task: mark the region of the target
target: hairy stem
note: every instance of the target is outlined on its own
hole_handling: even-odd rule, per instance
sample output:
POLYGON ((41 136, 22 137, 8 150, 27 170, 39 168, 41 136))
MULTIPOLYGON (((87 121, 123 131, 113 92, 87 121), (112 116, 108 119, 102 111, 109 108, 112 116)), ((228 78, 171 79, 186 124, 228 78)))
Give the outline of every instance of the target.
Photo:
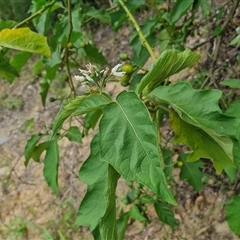
POLYGON ((123 1, 124 0, 118 0, 121 5, 127 14, 129 18, 133 24, 142 42, 142 43, 147 49, 150 55, 154 62, 156 59, 156 57, 152 49, 147 40, 143 34, 140 28, 140 27, 132 14, 129 10, 128 8, 123 1))

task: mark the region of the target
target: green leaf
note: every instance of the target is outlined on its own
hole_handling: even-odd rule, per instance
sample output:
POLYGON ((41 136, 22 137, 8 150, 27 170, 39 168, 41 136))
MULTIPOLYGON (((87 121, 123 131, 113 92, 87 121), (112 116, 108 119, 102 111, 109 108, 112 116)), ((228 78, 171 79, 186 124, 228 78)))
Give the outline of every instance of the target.
MULTIPOLYGON (((14 55, 10 62, 11 65, 19 72, 26 63, 30 57, 31 55, 31 53, 27 52, 21 52, 19 53, 14 55)), ((12 77, 8 77, 7 79, 9 83, 12 83, 13 82, 15 77, 13 75, 12 77)))
POLYGON ((47 149, 46 148, 49 146, 50 142, 48 141, 46 141, 39 144, 39 145, 35 147, 34 151, 33 151, 31 156, 34 161, 39 162, 40 162, 40 157, 43 151, 47 149))
POLYGON ((165 168, 164 169, 164 173, 167 179, 169 179, 173 180, 172 174, 173 168, 172 151, 166 149, 162 149, 162 151, 164 159, 165 168))
MULTIPOLYGON (((185 123, 177 122, 176 126, 182 125, 188 130, 189 136, 183 133, 179 127, 175 127, 178 135, 184 134, 184 140, 188 139, 189 144, 193 147, 192 150, 196 149, 200 150, 200 145, 207 147, 205 143, 203 143, 204 138, 206 137, 208 141, 212 143, 212 146, 217 144, 217 149, 221 148, 225 155, 228 156, 226 164, 230 164, 229 158, 233 161, 238 168, 239 166, 239 156, 235 152, 240 151, 239 144, 235 142, 239 137, 239 132, 240 120, 224 115, 219 107, 218 102, 221 96, 221 91, 215 90, 194 90, 189 82, 180 82, 170 86, 158 87, 149 94, 148 98, 156 104, 166 102, 172 106, 173 108, 185 123), (193 128, 193 134, 195 131, 197 137, 202 143, 199 145, 197 143, 190 142, 191 132, 191 128, 193 128)), ((218 167, 217 171, 221 171, 225 166, 222 160, 221 161, 217 160, 218 167)), ((203 157, 200 152, 194 157, 203 157)), ((194 156, 191 153, 190 158, 194 156)), ((203 148, 202 150, 206 152, 203 148)))
MULTIPOLYGON (((234 166, 234 165, 230 157, 228 156, 217 142, 201 129, 189 124, 182 120, 179 116, 175 114, 170 114, 170 123, 175 133, 175 139, 174 139, 176 143, 185 143, 192 151, 188 156, 187 161, 194 162, 192 161, 197 161, 201 158, 206 158, 212 160, 217 171, 220 172, 227 166, 234 166)), ((230 144, 227 141, 226 144, 230 144)))
POLYGON ((15 77, 19 77, 18 71, 10 64, 10 62, 9 58, 5 57, 0 55, 0 76, 8 80, 11 85, 12 81, 12 77, 14 79, 15 77))
POLYGON ((193 7, 193 11, 195 11, 203 4, 207 1, 209 0, 194 0, 193 7))
POLYGON ((218 26, 214 29, 213 36, 215 36, 215 37, 220 35, 222 31, 221 27, 219 26, 218 26))
POLYGON ((56 139, 49 141, 49 144, 47 148, 46 149, 46 154, 44 160, 44 164, 43 175, 47 183, 54 193, 58 196, 58 171, 59 153, 59 149, 58 144, 56 139))
POLYGON ((225 80, 220 82, 221 85, 223 85, 233 88, 240 88, 240 79, 227 79, 225 80))
POLYGON ((239 222, 240 216, 240 210, 239 212, 240 206, 240 196, 235 196, 230 203, 225 206, 226 215, 225 219, 227 222, 231 230, 237 235, 239 235, 240 233, 240 220, 239 222))
POLYGON ((158 202, 154 204, 154 207, 158 217, 162 222, 169 225, 173 228, 178 225, 178 223, 175 218, 172 210, 166 203, 158 201, 158 202))
POLYGON ((127 228, 129 217, 129 212, 125 212, 127 213, 121 213, 121 214, 118 220, 117 221, 117 240, 124 240, 125 232, 127 228))
POLYGON ((198 169, 202 166, 202 162, 199 161, 195 162, 188 162, 187 159, 189 154, 187 153, 183 153, 185 154, 182 154, 178 157, 178 161, 182 161, 183 162, 183 166, 181 168, 180 176, 180 180, 187 180, 187 181, 195 190, 200 191, 202 188, 202 181, 203 175, 200 169, 198 169))
POLYGON ((82 135, 78 127, 74 126, 71 126, 68 130, 67 135, 66 133, 66 137, 70 140, 68 141, 73 141, 81 143, 82 141, 82 135))
POLYGON ((99 134, 96 134, 92 140, 90 147, 91 151, 89 156, 82 166, 79 173, 79 177, 82 181, 88 185, 87 192, 83 199, 79 208, 76 223, 79 226, 88 226, 92 232, 97 227, 101 219, 104 215, 106 211, 107 205, 107 201, 104 195, 104 191, 107 183, 108 173, 108 165, 106 162, 100 161, 99 134))
POLYGON ((118 180, 120 176, 116 170, 110 165, 108 165, 108 177, 106 186, 104 192, 104 197, 106 198, 107 204, 107 208, 105 213, 101 220, 99 225, 100 231, 101 239, 116 240, 117 236, 117 232, 116 211, 116 189, 118 180))
POLYGON ((17 26, 17 22, 10 20, 6 20, 0 19, 0 31, 6 28, 10 29, 14 27, 16 24, 17 26))
POLYGON ((172 25, 176 23, 185 13, 186 15, 186 13, 191 6, 193 4, 194 0, 177 0, 177 1, 173 9, 171 10, 170 15, 170 22, 172 25))
POLYGON ((52 131, 53 131, 52 136, 54 136, 58 131, 61 127, 64 121, 70 116, 77 116, 93 111, 103 108, 110 100, 111 98, 106 94, 105 93, 101 94, 95 93, 97 94, 78 96, 76 97, 68 100, 67 102, 63 104, 55 119, 53 124, 52 131))
POLYGON ((109 163, 128 181, 133 180, 145 185, 159 195, 163 200, 175 205, 176 203, 170 191, 167 186, 166 180, 162 169, 160 165, 160 161, 163 162, 159 155, 158 146, 157 128, 155 123, 151 119, 146 107, 134 92, 128 92, 124 91, 118 95, 116 102, 113 102, 104 107, 102 117, 99 125, 100 131, 100 142, 101 156, 102 160, 109 163))
POLYGON ((224 169, 224 170, 228 176, 232 184, 236 179, 237 175, 236 172, 236 168, 234 168, 230 166, 229 166, 225 168, 224 169))
POLYGON ((36 145, 41 138, 43 136, 39 135, 32 135, 30 139, 28 140, 24 150, 25 158, 24 165, 27 166, 32 156, 32 154, 36 146, 36 145))
POLYGON ((51 57, 51 52, 48 46, 46 37, 31 31, 29 28, 19 28, 17 29, 3 29, 0 33, 0 46, 4 47, 33 53, 37 53, 42 54, 48 57, 51 57))
POLYGON ((105 23, 110 23, 110 17, 108 13, 107 13, 105 9, 97 9, 99 10, 95 9, 92 5, 89 9, 87 9, 86 15, 93 18, 98 19, 102 22, 105 23))
POLYGON ((86 47, 85 45, 84 50, 87 56, 86 57, 89 62, 97 64, 108 64, 107 60, 105 58, 102 54, 96 47, 95 45, 91 44, 86 44, 86 47))
POLYGON ((94 111, 101 109, 107 104, 111 101, 111 100, 110 96, 104 93, 101 95, 92 95, 85 99, 78 107, 74 112, 72 115, 75 116, 77 116, 94 111))
POLYGON ((239 112, 240 106, 240 98, 237 99, 237 100, 231 103, 230 104, 227 109, 224 113, 225 115, 233 117, 240 119, 240 110, 239 112))
POLYGON ((142 79, 140 83, 137 88, 137 92, 139 95, 148 84, 148 91, 152 90, 155 87, 167 78, 176 73, 189 66, 190 66, 196 62, 200 57, 200 55, 189 50, 186 50, 182 52, 180 52, 176 50, 165 50, 158 59, 154 62, 149 71, 142 79))
POLYGON ((145 218, 143 214, 141 214, 141 213, 138 207, 139 206, 137 206, 134 204, 133 204, 130 209, 130 212, 129 213, 131 218, 138 221, 143 222, 145 222, 147 220, 146 217, 145 218))
POLYGON ((41 96, 42 104, 45 108, 46 99, 50 85, 51 81, 47 78, 46 77, 44 78, 39 82, 40 88, 39 92, 41 96))

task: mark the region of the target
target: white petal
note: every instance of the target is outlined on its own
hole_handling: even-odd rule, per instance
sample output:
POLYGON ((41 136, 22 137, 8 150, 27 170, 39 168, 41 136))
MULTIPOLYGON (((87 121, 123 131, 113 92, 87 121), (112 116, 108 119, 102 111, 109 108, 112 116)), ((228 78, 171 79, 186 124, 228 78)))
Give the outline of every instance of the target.
POLYGON ((74 77, 76 80, 81 82, 85 80, 85 77, 77 75, 74 76, 74 77))
POLYGON ((117 71, 120 66, 122 66, 122 64, 118 64, 113 68, 112 68, 111 72, 114 73, 117 71))
POLYGON ((123 77, 125 74, 125 72, 113 72, 112 74, 117 77, 123 77))

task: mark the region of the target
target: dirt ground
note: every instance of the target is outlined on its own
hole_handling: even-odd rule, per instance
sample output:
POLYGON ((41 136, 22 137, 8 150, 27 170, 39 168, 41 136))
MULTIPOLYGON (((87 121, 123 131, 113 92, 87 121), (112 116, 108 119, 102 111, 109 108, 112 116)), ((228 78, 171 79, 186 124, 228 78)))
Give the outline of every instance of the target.
MULTIPOLYGON (((33 64, 36 60, 35 56, 23 70, 20 77, 11 86, 4 80, 0 80, 0 95, 3 103, 0 107, 0 239, 29 239, 34 240, 51 238, 46 236, 46 230, 53 234, 59 231, 69 239, 89 240, 93 239, 87 228, 74 226, 74 222, 79 204, 86 191, 86 186, 77 179, 78 172, 82 163, 87 157, 89 153, 89 144, 92 134, 83 139, 83 144, 72 143, 66 140, 61 141, 61 157, 59 175, 60 196, 56 197, 47 186, 42 176, 43 164, 30 161, 28 168, 24 167, 24 147, 31 134, 45 131, 45 126, 49 127, 60 107, 59 102, 51 103, 47 101, 45 110, 41 103, 39 92, 39 85, 40 77, 33 76, 32 69, 33 64), (20 102, 14 110, 7 109, 6 103, 10 98, 14 104, 20 102)), ((178 170, 174 170, 178 184, 174 187, 176 199, 179 205, 174 208, 175 217, 179 221, 179 225, 174 232, 167 226, 159 222, 152 206, 148 205, 148 213, 151 220, 150 225, 144 226, 136 221, 128 227, 125 239, 130 240, 186 239, 191 240, 236 240, 240 238, 232 233, 224 219, 225 215, 223 205, 232 196, 239 193, 238 182, 230 183, 222 176, 217 176, 211 168, 204 171, 208 177, 203 189, 198 193, 185 182, 177 180, 178 170)), ((117 33, 112 33, 109 27, 105 27, 97 31, 95 38, 96 44, 100 47, 113 67, 118 61, 118 56, 122 52, 128 51, 130 31, 128 27, 122 29, 117 33)), ((223 36, 217 65, 231 64, 231 67, 215 72, 215 76, 218 81, 228 77, 239 78, 239 65, 236 61, 236 55, 239 49, 235 48, 228 49, 229 38, 234 35, 235 27, 231 25, 223 36)), ((209 60, 206 53, 211 53, 215 43, 215 39, 200 49, 202 61, 197 70, 208 70, 209 60)), ((117 194, 121 198, 128 189, 123 179, 120 179, 117 194)), ((191 71, 185 71, 180 75, 194 81, 196 74, 191 71)), ((116 94, 121 89, 114 84, 109 87, 109 92, 116 94)), ((56 94, 61 85, 55 85, 49 96, 56 94)), ((199 39, 194 38, 189 41, 189 47, 193 46, 199 39)), ((239 8, 236 17, 240 17, 239 8)))

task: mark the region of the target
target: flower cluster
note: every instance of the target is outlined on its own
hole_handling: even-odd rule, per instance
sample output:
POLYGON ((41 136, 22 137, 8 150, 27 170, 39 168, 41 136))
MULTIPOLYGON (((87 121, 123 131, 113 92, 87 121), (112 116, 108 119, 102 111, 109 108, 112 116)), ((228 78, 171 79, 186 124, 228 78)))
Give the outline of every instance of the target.
POLYGON ((107 68, 101 70, 96 66, 90 63, 86 65, 86 69, 88 70, 79 69, 79 71, 81 75, 75 75, 74 78, 79 81, 82 83, 80 84, 90 87, 96 87, 100 90, 101 90, 106 86, 106 82, 113 81, 115 81, 125 75, 125 72, 121 71, 120 70, 120 66, 121 68, 122 64, 117 64, 115 67, 114 66, 110 72, 108 67, 105 67, 107 68))

